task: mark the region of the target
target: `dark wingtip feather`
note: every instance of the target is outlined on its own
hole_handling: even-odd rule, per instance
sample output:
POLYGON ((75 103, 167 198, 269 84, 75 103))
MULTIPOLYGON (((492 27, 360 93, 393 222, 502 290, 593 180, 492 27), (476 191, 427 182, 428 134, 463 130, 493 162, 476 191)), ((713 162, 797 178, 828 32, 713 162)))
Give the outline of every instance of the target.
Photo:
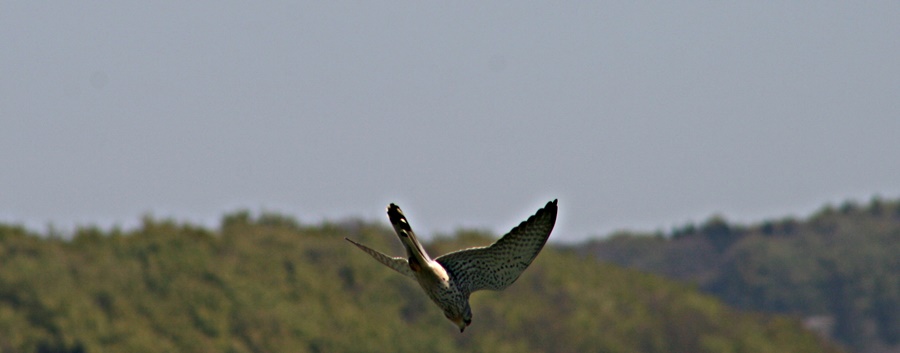
POLYGON ((548 212, 552 214, 552 217, 554 221, 553 223, 555 223, 556 216, 558 209, 558 199, 554 199, 546 204, 543 208, 537 211, 532 217, 537 218, 538 216, 539 218, 542 213, 548 212))
MULTIPOLYGON (((546 217, 550 217, 550 230, 552 233, 552 230, 555 225, 556 220, 558 211, 558 199, 554 199, 554 200, 547 203, 544 207, 540 209, 526 220, 522 222, 517 226, 510 231, 510 233, 518 232, 522 228, 527 227, 538 219, 546 217)), ((549 239, 549 231, 547 235, 549 239)))
MULTIPOLYGON (((542 208, 512 229, 507 235, 517 233, 523 229, 528 227, 539 219, 549 217, 550 230, 552 233, 552 230, 555 225, 558 210, 557 203, 557 199, 549 202, 542 208)), ((547 235, 549 239, 549 231, 547 235)))

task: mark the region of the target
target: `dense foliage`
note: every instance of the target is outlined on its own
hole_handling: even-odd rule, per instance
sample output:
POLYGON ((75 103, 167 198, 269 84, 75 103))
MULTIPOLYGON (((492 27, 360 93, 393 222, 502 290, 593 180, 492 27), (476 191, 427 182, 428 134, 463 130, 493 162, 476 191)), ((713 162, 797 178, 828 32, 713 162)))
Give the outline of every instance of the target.
POLYGON ((900 201, 889 202, 875 198, 865 207, 848 201, 838 207, 827 206, 805 220, 789 218, 747 226, 734 225, 717 216, 700 225, 690 225, 674 230, 670 236, 643 234, 623 234, 592 242, 577 249, 601 259, 630 267, 696 283, 703 289, 731 304, 746 309, 792 314, 805 317, 807 325, 828 335, 860 352, 900 352, 900 201))
MULTIPOLYGON (((346 235, 383 250, 400 254, 398 242, 388 227, 358 222, 304 226, 285 216, 238 213, 225 217, 218 231, 162 220, 146 219, 139 229, 132 231, 81 229, 70 239, 33 234, 20 227, 0 224, 0 351, 7 352, 430 352, 484 351, 489 352, 837 352, 793 319, 760 314, 741 314, 689 286, 631 270, 627 270, 548 247, 518 281, 504 292, 479 292, 472 296, 474 323, 461 335, 414 283, 381 265, 341 239, 346 235)), ((490 243, 490 236, 465 231, 457 236, 437 239, 427 247, 437 253, 463 246, 490 243)))

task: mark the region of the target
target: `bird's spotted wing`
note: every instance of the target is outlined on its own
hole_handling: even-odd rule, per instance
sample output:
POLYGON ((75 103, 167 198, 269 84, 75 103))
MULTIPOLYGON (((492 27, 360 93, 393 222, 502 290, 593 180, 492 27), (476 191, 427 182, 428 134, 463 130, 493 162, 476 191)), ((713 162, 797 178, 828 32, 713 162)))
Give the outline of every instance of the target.
POLYGON ((362 250, 367 253, 380 262, 385 265, 408 277, 415 278, 415 276, 411 269, 407 260, 400 257, 391 257, 347 238, 344 239, 355 245, 362 250))
POLYGON ((512 284, 531 263, 545 244, 555 224, 557 213, 557 200, 553 200, 526 220, 514 228, 495 243, 487 247, 471 248, 450 253, 434 259, 447 269, 460 287, 469 294, 480 289, 501 290, 512 284))

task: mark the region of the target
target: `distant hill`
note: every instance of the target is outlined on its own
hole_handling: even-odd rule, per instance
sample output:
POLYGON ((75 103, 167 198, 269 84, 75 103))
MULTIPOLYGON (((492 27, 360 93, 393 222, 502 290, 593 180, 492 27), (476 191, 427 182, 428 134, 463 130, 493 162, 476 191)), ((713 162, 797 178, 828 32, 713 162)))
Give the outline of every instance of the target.
MULTIPOLYGON (((345 235, 380 249, 400 254, 399 244, 388 227, 360 222, 327 223, 308 227, 284 216, 237 213, 226 216, 219 231, 163 220, 145 219, 141 228, 131 231, 80 229, 70 241, 28 232, 19 226, 0 225, 0 351, 5 352, 459 352, 836 352, 840 350, 801 328, 801 322, 788 317, 738 312, 689 286, 548 247, 518 281, 504 292, 479 292, 472 296, 474 323, 461 335, 412 281, 375 262, 342 239, 345 235)), ((453 237, 438 239, 427 247, 437 253, 467 245, 486 245, 494 238, 465 231, 453 237)))
POLYGON ((592 241, 573 249, 583 254, 624 266, 698 284, 700 288, 737 307, 752 310, 791 314, 804 317, 808 326, 828 335, 860 352, 900 352, 900 201, 886 201, 876 198, 866 205, 847 202, 839 206, 827 206, 806 219, 787 218, 746 226, 731 224, 718 215, 699 225, 687 225, 667 235, 621 233, 605 239, 592 241))

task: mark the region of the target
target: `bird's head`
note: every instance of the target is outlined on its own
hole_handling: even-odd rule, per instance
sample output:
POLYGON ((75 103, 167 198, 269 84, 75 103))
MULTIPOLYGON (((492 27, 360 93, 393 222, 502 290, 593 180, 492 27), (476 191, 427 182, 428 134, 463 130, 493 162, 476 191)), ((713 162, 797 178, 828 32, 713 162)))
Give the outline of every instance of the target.
POLYGON ((445 311, 445 317, 454 323, 459 328, 461 333, 464 332, 465 328, 471 324, 472 319, 472 315, 470 307, 467 303, 465 307, 462 311, 453 310, 445 311))

